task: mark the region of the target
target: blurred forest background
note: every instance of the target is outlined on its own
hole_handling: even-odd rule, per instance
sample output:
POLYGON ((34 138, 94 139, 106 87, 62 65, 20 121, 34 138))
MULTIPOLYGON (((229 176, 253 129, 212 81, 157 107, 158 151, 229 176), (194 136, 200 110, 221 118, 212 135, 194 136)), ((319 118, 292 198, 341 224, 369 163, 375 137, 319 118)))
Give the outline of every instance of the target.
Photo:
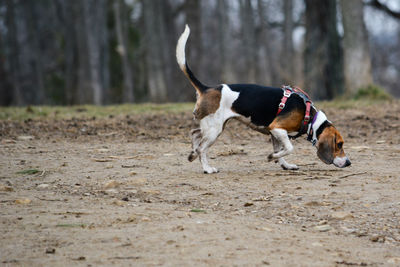
POLYGON ((210 86, 220 83, 255 83, 279 87, 283 84, 298 85, 310 92, 315 100, 332 99, 339 96, 354 96, 360 88, 378 85, 394 96, 400 97, 400 0, 211 0, 0 0, 0 105, 24 105, 39 104, 54 105, 130 103, 137 102, 171 102, 192 101, 196 95, 179 69, 175 59, 176 42, 186 23, 192 28, 187 49, 188 62, 199 79, 210 86))

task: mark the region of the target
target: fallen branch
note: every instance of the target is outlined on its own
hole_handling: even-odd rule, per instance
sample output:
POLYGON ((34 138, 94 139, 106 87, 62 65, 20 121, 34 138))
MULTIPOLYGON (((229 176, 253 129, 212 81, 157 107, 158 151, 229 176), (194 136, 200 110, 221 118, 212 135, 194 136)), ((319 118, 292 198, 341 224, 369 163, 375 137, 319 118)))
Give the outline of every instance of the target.
POLYGON ((369 172, 358 172, 360 173, 355 173, 349 174, 342 176, 338 177, 338 179, 341 179, 346 178, 351 176, 360 175, 368 173, 369 172))

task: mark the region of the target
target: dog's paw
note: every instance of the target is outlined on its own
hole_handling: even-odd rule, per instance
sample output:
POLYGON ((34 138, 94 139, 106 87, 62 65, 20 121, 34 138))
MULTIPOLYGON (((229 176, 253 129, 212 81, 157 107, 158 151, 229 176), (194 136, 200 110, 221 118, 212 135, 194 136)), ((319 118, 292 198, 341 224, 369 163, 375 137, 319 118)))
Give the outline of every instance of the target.
POLYGON ((294 164, 290 164, 286 163, 287 164, 283 164, 281 165, 282 169, 287 170, 298 170, 299 168, 298 166, 294 164))
POLYGON ((218 171, 218 169, 213 167, 209 167, 205 169, 204 168, 204 173, 207 174, 217 173, 218 171))
POLYGON ((191 162, 195 160, 198 156, 199 155, 195 152, 193 151, 189 154, 188 159, 190 162, 191 162))
POLYGON ((273 155, 273 153, 271 153, 270 155, 269 153, 267 160, 268 158, 268 162, 273 161, 271 160, 275 160, 275 159, 273 155))

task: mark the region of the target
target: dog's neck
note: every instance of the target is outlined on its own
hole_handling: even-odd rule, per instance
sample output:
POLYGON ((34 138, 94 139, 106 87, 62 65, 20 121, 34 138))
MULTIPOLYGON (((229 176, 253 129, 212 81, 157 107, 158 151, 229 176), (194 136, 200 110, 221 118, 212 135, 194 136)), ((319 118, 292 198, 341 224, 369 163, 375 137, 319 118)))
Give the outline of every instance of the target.
POLYGON ((326 122, 330 123, 325 114, 325 113, 320 110, 321 111, 317 111, 313 118, 312 122, 310 123, 307 131, 308 139, 313 145, 314 147, 316 143, 317 143, 319 135, 318 132, 322 125, 326 122))

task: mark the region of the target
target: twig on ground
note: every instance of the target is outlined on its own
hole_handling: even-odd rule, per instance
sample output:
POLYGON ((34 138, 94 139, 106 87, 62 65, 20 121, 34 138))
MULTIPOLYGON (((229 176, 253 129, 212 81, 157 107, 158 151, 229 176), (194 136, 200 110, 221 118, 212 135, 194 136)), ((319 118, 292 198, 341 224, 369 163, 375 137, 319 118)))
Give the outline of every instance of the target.
POLYGON ((368 172, 358 172, 360 173, 355 173, 349 174, 342 176, 338 177, 338 179, 342 179, 345 178, 352 176, 365 174, 368 172))

